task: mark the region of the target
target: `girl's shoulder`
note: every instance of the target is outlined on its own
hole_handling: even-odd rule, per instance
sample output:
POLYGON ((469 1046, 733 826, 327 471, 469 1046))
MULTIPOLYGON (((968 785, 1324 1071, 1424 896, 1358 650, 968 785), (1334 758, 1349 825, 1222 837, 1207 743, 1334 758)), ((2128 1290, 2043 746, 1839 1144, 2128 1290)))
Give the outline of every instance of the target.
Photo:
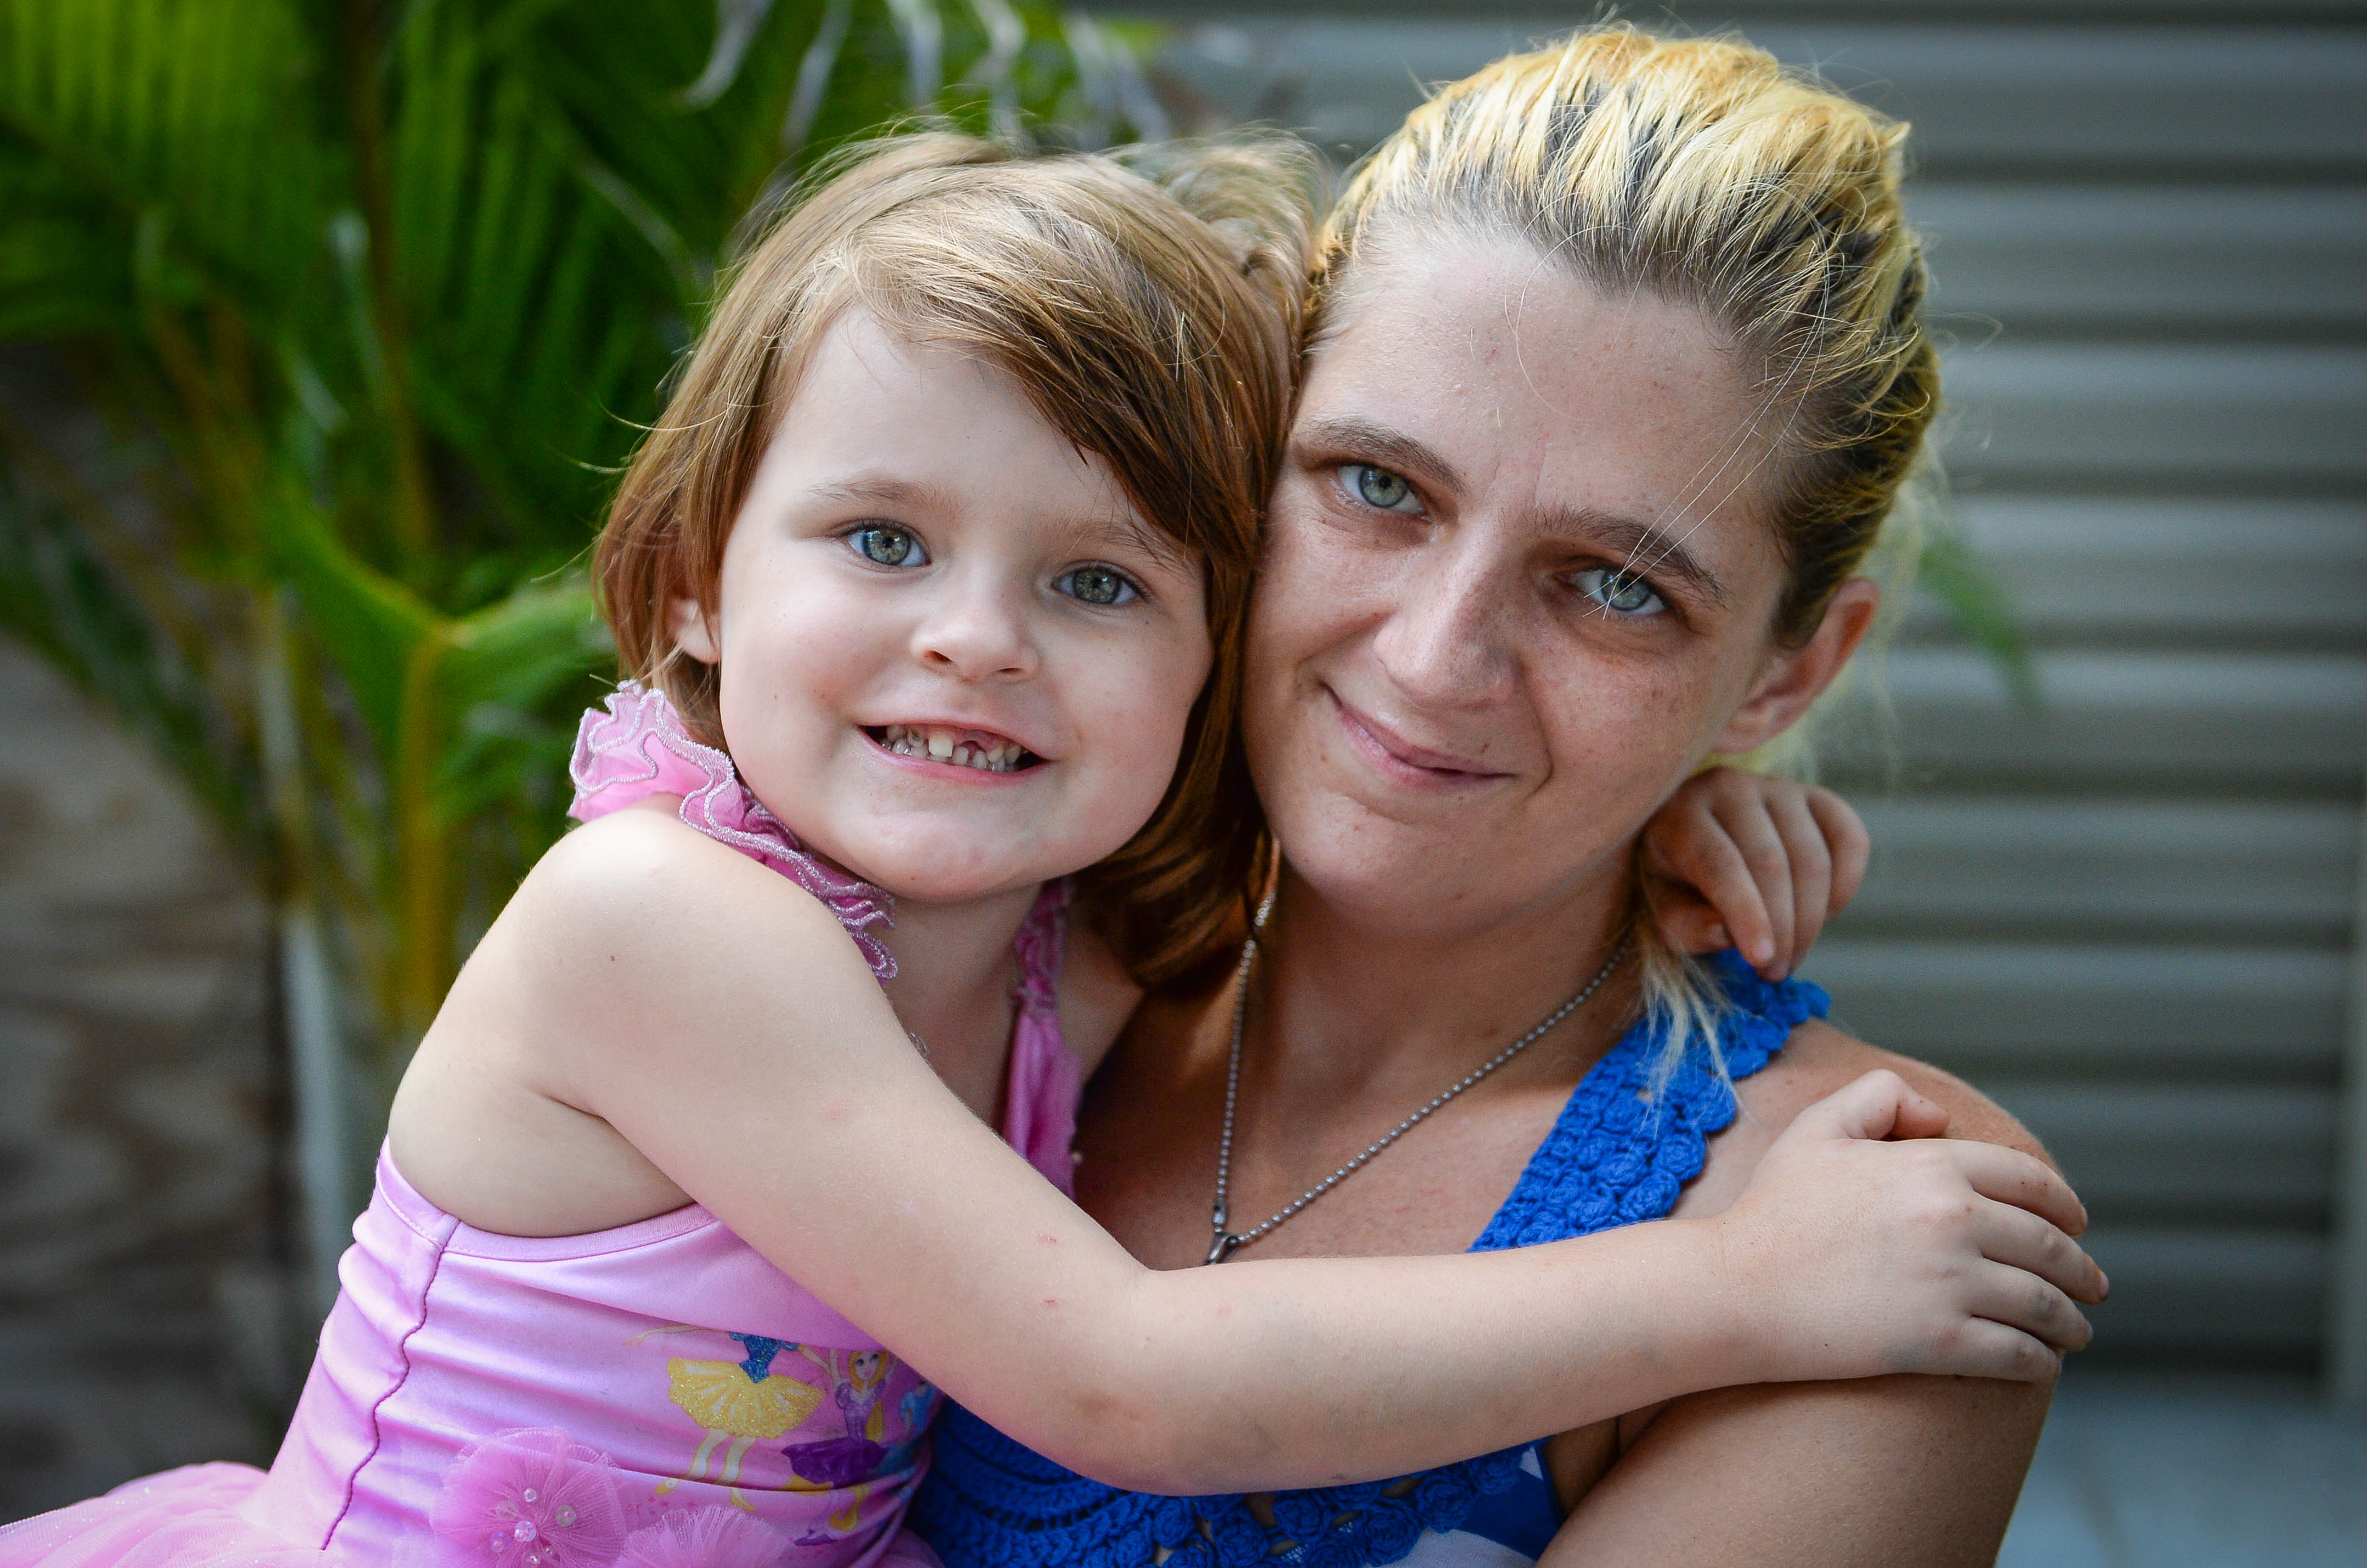
POLYGON ((877 998, 878 987, 844 930, 817 897, 656 809, 627 808, 572 832, 544 855, 478 945, 413 1056, 391 1108, 389 1147, 406 1179, 435 1205, 476 1228, 507 1235, 556 1235, 602 1230, 674 1209, 691 1200, 609 1125, 616 1087, 666 1074, 672 1054, 746 1035, 732 1003, 752 973, 818 1012, 877 998))
POLYGON ((651 954, 685 946, 739 948, 778 954, 780 942, 808 937, 843 947, 848 940, 845 927, 821 897, 742 852, 682 822, 674 797, 655 795, 574 829, 551 847, 525 878, 503 918, 593 942, 626 940, 639 952, 651 954))

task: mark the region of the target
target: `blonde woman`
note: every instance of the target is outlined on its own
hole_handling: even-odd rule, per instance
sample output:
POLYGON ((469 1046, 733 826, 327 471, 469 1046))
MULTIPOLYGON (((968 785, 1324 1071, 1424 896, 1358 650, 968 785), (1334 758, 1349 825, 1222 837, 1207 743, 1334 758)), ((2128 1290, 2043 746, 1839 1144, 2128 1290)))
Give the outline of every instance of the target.
MULTIPOLYGON (((1262 1259, 1497 1249, 1725 1207, 1801 1109, 1872 1067, 1889 1067, 1949 1109, 1956 1135, 2035 1151, 2028 1134, 1967 1086, 1831 1028, 1815 987, 1762 981, 1737 963, 1704 974, 1655 946, 1638 916, 1637 836, 1658 806, 1709 759, 1761 751, 1801 719, 1863 643, 1880 596, 1860 570, 1920 453, 1941 389, 1920 314, 1924 272, 1897 188, 1903 131, 1741 45, 1604 28, 1500 63, 1442 92, 1375 153, 1349 186, 1320 246, 1303 389, 1270 513, 1243 679, 1245 750, 1275 849, 1269 914, 1212 984, 1150 999, 1089 1091, 1081 1136, 1080 1201, 1139 1258, 1159 1268, 1257 1269, 1262 1259), (1608 964, 1611 982, 1565 1018, 1563 1003, 1608 964)), ((915 1517, 947 1562, 1268 1563, 1949 1564, 1993 1559, 2047 1405, 2044 1384, 1901 1377, 1697 1393, 1396 1483, 1173 1502, 1088 1483, 957 1412, 915 1517)), ((1821 902, 1813 822, 1760 822, 1758 848, 1805 865, 1808 905, 1821 902)))

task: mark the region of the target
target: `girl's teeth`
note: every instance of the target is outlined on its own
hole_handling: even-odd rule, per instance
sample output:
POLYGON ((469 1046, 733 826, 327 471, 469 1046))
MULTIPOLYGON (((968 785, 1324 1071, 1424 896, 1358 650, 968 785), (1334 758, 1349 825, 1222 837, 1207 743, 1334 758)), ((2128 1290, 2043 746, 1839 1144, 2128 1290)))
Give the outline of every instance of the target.
POLYGON ((987 747, 957 740, 957 732, 891 724, 881 728, 881 744, 897 754, 939 761, 991 772, 1014 771, 1024 750, 1014 743, 1000 742, 987 747))

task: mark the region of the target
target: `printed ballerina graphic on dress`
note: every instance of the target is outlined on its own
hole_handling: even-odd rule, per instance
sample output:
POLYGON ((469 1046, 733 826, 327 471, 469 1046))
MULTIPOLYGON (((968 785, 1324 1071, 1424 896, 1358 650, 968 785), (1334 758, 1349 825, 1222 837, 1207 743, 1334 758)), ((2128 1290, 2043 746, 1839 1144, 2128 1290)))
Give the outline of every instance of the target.
MULTIPOLYGON (((722 1461, 710 1480, 727 1488, 731 1504, 753 1513, 753 1506, 738 1489, 742 1462, 753 1443, 776 1439, 803 1424, 822 1402, 822 1390, 815 1384, 772 1371, 776 1358, 803 1349, 797 1343, 759 1335, 728 1333, 746 1352, 740 1360, 671 1358, 666 1364, 671 1401, 704 1429, 704 1435, 684 1474, 660 1482, 654 1495, 662 1497, 686 1482, 708 1482, 708 1467, 719 1446, 724 1449, 722 1461)), ((674 1325, 650 1333, 713 1332, 692 1325, 674 1325)))
POLYGON ((937 1392, 932 1383, 922 1382, 905 1392, 899 1402, 899 1411, 903 1423, 903 1436, 891 1448, 881 1467, 883 1472, 900 1472, 911 1468, 936 1410, 937 1392))
POLYGON ((795 1476, 783 1489, 799 1491, 852 1490, 848 1505, 827 1517, 830 1529, 850 1533, 860 1525, 862 1506, 890 1451, 886 1442, 885 1391, 896 1359, 887 1350, 840 1351, 801 1347, 801 1352, 830 1376, 832 1402, 841 1413, 844 1428, 842 1437, 787 1444, 782 1450, 795 1476))

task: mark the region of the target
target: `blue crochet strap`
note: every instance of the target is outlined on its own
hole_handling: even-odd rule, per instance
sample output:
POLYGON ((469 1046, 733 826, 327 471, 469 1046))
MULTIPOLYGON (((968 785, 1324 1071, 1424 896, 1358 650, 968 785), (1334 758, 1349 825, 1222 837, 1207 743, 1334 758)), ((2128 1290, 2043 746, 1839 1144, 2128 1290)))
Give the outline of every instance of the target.
MULTIPOLYGON (((1425 1530, 1444 1534, 1460 1529, 1481 1498, 1504 1493, 1517 1480, 1525 1446, 1422 1472, 1398 1481, 1274 1494, 1269 1527, 1240 1495, 1180 1498, 1122 1491, 1085 1478, 1026 1449, 957 1405, 948 1405, 934 1432, 935 1460, 910 1518, 950 1568, 1149 1568, 1165 1552, 1165 1568, 1379 1568, 1408 1557, 1425 1530)), ((1731 953, 1709 963, 1730 1004, 1716 1024, 1716 1051, 1696 1047, 1656 1087, 1663 1032, 1653 1019, 1637 1023, 1586 1075, 1472 1250, 1488 1251, 1558 1240, 1665 1216, 1704 1163, 1706 1138, 1730 1125, 1738 1109, 1729 1083, 1761 1070, 1802 1021, 1827 1013, 1827 994, 1806 981, 1763 982, 1731 953)))

